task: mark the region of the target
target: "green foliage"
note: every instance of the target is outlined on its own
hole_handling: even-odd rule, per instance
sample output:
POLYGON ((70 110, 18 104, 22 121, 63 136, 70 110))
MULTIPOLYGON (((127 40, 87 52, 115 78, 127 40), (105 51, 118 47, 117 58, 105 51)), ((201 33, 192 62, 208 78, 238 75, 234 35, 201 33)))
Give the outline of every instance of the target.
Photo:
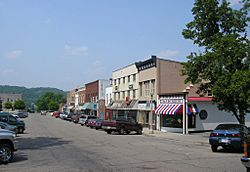
POLYGON ((14 103, 14 109, 24 110, 26 106, 23 100, 16 100, 14 103))
POLYGON ((182 65, 184 65, 183 75, 187 75, 186 82, 190 82, 194 84, 201 84, 198 93, 202 94, 207 92, 208 90, 212 90, 213 94, 213 100, 219 104, 219 109, 231 112, 233 113, 240 123, 245 123, 245 115, 250 109, 250 63, 250 42, 247 36, 247 31, 249 19, 248 14, 250 4, 250 0, 244 0, 241 9, 237 10, 231 8, 226 0, 219 1, 217 0, 196 0, 192 11, 194 16, 194 20, 187 24, 187 28, 183 30, 183 34, 184 38, 193 40, 194 43, 201 47, 202 51, 198 53, 193 52, 187 57, 188 61, 182 65))
POLYGON ((65 103, 66 101, 66 99, 64 95, 51 92, 48 92, 46 93, 40 97, 36 103, 37 107, 37 110, 54 110, 52 111, 58 110, 59 106, 61 103, 65 103))
POLYGON ((21 94, 22 94, 22 98, 24 101, 27 108, 33 108, 32 106, 39 98, 40 97, 47 92, 59 93, 63 95, 64 96, 66 96, 66 92, 63 91, 55 88, 30 88, 30 89, 23 87, 16 86, 12 86, 0 85, 0 93, 21 94))
POLYGON ((11 102, 5 102, 4 104, 4 108, 7 109, 12 109, 13 106, 11 102))

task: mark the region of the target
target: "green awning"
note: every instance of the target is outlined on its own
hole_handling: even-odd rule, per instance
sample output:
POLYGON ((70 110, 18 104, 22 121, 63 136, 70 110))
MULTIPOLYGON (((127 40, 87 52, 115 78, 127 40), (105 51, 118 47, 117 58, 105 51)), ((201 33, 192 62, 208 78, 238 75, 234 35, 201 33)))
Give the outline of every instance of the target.
POLYGON ((93 103, 89 102, 90 103, 85 103, 84 105, 80 107, 80 110, 84 110, 88 109, 91 110, 95 110, 96 112, 97 108, 97 103, 93 103))

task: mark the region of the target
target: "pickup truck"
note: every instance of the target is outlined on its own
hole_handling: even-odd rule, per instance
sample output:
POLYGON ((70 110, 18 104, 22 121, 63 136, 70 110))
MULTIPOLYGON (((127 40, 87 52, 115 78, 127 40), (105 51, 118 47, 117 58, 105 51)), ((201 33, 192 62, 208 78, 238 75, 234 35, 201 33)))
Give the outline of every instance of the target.
POLYGON ((0 163, 8 163, 12 160, 14 152, 15 151, 17 150, 16 143, 16 134, 13 132, 8 130, 0 129, 0 163))
POLYGON ((133 118, 119 118, 121 119, 109 120, 104 120, 102 123, 102 129, 108 133, 109 134, 111 134, 112 131, 117 132, 120 134, 128 134, 132 131, 136 131, 138 135, 139 134, 142 134, 142 125, 137 123, 133 118))

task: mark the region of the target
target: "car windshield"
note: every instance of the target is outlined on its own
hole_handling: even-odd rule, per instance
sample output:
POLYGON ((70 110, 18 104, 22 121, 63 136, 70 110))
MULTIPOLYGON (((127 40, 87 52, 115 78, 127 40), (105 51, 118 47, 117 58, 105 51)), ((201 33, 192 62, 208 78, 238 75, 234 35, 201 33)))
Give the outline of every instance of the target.
POLYGON ((216 127, 216 130, 235 130, 239 131, 242 130, 242 126, 240 125, 236 125, 229 124, 225 125, 220 125, 216 127))

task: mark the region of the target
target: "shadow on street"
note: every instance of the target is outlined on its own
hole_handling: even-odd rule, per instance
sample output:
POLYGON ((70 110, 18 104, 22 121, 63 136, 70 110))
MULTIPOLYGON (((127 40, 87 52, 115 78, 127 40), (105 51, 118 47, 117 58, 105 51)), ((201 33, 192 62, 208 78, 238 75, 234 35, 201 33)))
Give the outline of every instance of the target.
POLYGON ((60 146, 65 144, 69 144, 71 141, 62 140, 61 138, 47 137, 37 137, 35 138, 19 138, 18 141, 18 149, 21 150, 30 149, 28 150, 37 149, 41 149, 49 147, 60 146))

